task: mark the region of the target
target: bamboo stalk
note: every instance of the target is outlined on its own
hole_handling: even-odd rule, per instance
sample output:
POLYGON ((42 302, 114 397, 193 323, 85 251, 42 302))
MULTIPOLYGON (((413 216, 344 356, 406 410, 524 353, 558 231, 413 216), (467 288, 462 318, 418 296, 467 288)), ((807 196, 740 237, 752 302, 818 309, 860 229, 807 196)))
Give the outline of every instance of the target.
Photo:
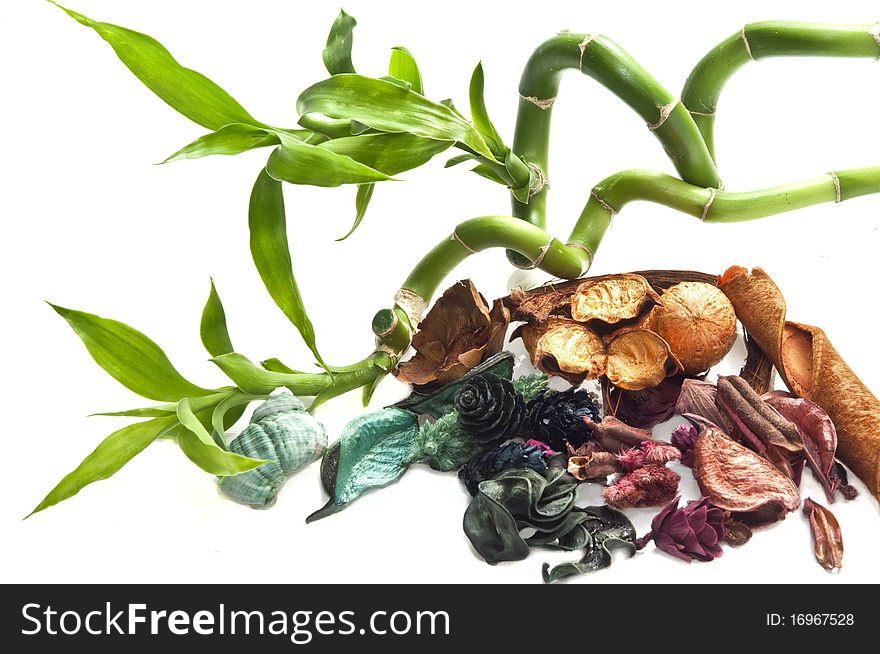
POLYGON ((682 101, 693 117, 714 160, 714 123, 719 97, 724 86, 736 71, 750 61, 783 56, 800 56, 866 58, 880 58, 880 25, 846 25, 769 21, 747 25, 707 53, 689 75, 682 93, 682 101))

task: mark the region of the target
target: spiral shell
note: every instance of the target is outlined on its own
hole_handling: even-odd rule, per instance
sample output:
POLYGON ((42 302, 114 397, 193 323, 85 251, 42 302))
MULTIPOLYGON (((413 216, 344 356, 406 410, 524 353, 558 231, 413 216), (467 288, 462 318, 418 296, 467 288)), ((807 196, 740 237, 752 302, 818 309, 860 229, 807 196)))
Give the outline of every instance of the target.
POLYGON ((273 392, 254 412, 249 425, 229 444, 229 449, 238 454, 272 461, 254 469, 237 475, 220 478, 219 485, 221 492, 234 501, 256 508, 267 508, 273 504, 282 485, 288 477, 322 456, 328 443, 328 437, 322 424, 304 410, 303 403, 285 387, 273 392))

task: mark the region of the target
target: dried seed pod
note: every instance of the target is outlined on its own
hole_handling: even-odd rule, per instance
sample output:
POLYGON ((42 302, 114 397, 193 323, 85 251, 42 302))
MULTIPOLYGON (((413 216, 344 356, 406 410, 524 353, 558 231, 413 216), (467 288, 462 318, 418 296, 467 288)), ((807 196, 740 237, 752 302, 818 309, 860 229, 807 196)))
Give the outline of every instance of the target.
POLYGON ((680 371, 681 365, 664 339, 652 331, 638 328, 625 328, 616 332, 609 337, 607 348, 606 374, 609 381, 617 387, 627 390, 639 390, 656 386, 668 376, 680 371))
POLYGON ((839 524, 832 512, 825 507, 808 498, 804 502, 804 514, 808 517, 814 541, 814 553, 817 560, 822 567, 830 571, 842 568, 842 558, 844 550, 841 532, 839 524))
POLYGON ((571 314, 573 319, 583 322, 597 320, 611 324, 637 317, 648 300, 659 301, 659 296, 642 276, 634 274, 620 274, 597 280, 585 281, 574 293, 571 300, 571 314))
POLYGON ((800 503, 799 491, 793 482, 766 459, 734 441, 718 429, 708 428, 701 433, 694 447, 693 472, 703 495, 707 496, 715 506, 732 513, 734 518, 752 526, 758 526, 771 523, 781 519, 789 512, 796 509, 800 503))
POLYGON ((550 375, 561 376, 574 385, 578 385, 585 379, 597 378, 605 372, 605 347, 601 339, 589 328, 579 323, 564 319, 551 319, 542 323, 532 323, 521 326, 512 334, 511 339, 521 337, 534 367, 550 375))
POLYGON ((665 339, 672 351, 680 360, 685 374, 693 374, 707 370, 720 361, 731 350, 736 338, 736 315, 732 304, 716 286, 700 282, 683 282, 666 290, 661 297, 662 304, 654 307, 648 315, 643 326, 655 332, 665 339))

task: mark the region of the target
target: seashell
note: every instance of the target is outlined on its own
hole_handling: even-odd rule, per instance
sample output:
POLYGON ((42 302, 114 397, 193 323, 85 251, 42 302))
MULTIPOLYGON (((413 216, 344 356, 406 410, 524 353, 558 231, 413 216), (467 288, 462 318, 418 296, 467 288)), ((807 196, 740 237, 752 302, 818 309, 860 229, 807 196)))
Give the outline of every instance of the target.
POLYGON ((229 445, 230 451, 254 458, 268 459, 272 462, 240 474, 221 478, 218 483, 221 492, 234 501, 256 508, 267 508, 273 504, 281 487, 287 478, 322 456, 327 446, 328 438, 323 425, 316 419, 305 411, 302 402, 285 387, 273 392, 254 412, 249 424, 229 445))

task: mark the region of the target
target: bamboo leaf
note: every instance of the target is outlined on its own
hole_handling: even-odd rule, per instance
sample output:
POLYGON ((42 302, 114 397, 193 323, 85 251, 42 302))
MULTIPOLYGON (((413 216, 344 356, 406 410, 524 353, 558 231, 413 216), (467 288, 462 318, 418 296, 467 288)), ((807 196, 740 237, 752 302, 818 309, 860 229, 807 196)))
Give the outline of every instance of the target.
MULTIPOLYGON (((346 184, 357 184, 391 180, 389 176, 366 165, 322 147, 308 144, 284 138, 281 146, 270 155, 266 168, 269 178, 290 183, 328 187, 334 187, 346 184)), ((326 141, 322 146, 333 141, 326 141)))
POLYGON ((406 132, 402 133, 373 133, 336 139, 325 142, 316 147, 340 155, 345 156, 387 175, 394 175, 423 165, 437 154, 444 151, 453 145, 453 141, 442 141, 420 137, 406 132))
POLYGON ((242 355, 237 353, 230 353, 211 359, 243 392, 253 395, 267 395, 276 389, 283 386, 288 388, 297 395, 315 395, 330 383, 330 377, 323 373, 297 373, 291 374, 271 371, 258 366, 242 355))
POLYGON ((293 273, 287 234, 285 209, 281 183, 275 180, 264 170, 258 176, 251 195, 249 210, 250 248, 254 262, 268 292, 277 305, 299 331, 304 341, 322 366, 326 367, 317 349, 313 325, 308 317, 293 273))
POLYGON ((77 468, 62 479, 27 517, 76 495, 84 487, 94 482, 106 479, 117 472, 165 431, 176 424, 176 417, 171 415, 129 425, 113 433, 102 441, 93 452, 86 457, 77 468))
POLYGON ((163 417, 171 415, 176 415, 176 404, 171 403, 163 406, 138 408, 112 412, 103 412, 92 414, 89 416, 130 417, 150 418, 163 417))
POLYGON ((297 100, 297 109, 301 114, 318 113, 334 118, 352 119, 384 132, 404 132, 430 139, 460 141, 479 153, 494 159, 493 155, 480 134, 473 126, 446 106, 433 102, 411 90, 405 89, 389 82, 353 74, 345 74, 334 76, 316 84, 305 90, 297 100))
MULTIPOLYGON (((484 164, 479 164, 472 169, 471 171, 485 178, 504 186, 508 186, 508 181, 506 180, 498 173, 490 167, 484 164)), ((526 199, 521 199, 518 195, 517 198, 520 202, 527 203, 528 197, 528 188, 524 190, 526 199)))
POLYGON ((302 372, 291 368, 275 357, 264 360, 260 364, 263 368, 270 371, 288 374, 303 374, 302 372))
POLYGON ((180 65, 160 43, 151 37, 116 25, 96 21, 51 1, 79 23, 91 28, 110 44, 122 62, 154 93, 173 108, 191 120, 211 130, 217 130, 231 123, 244 123, 262 127, 233 97, 204 75, 180 65))
POLYGON ((451 157, 445 164, 443 168, 448 168, 473 160, 478 160, 480 156, 469 153, 465 153, 451 157))
POLYGON ((389 75, 397 79, 407 82, 410 86, 412 91, 424 96, 422 78, 419 69, 411 53, 405 48, 401 46, 397 46, 392 49, 389 65, 389 75))
POLYGON ((356 214, 354 222, 348 232, 336 241, 338 242, 343 241, 353 234, 355 230, 359 227, 364 217, 374 191, 375 184, 358 185, 356 196, 356 214))
POLYGON ((279 137, 274 133, 261 128, 241 123, 233 123, 225 126, 216 131, 202 136, 164 160, 163 163, 187 159, 194 159, 212 155, 236 155, 253 149, 280 144, 279 137))
POLYGON ((268 461, 246 457, 221 448, 214 440, 192 410, 188 399, 184 398, 178 403, 177 416, 179 421, 184 428, 178 431, 178 443, 186 456, 194 463, 208 473, 220 476, 235 475, 260 466, 268 461))
POLYGON ((209 297, 203 310, 200 327, 201 340, 207 351, 214 357, 234 351, 228 332, 226 321, 225 311, 212 279, 209 297))
POLYGON ((142 333, 123 323, 95 315, 49 304, 54 310, 66 320, 81 339, 92 357, 102 368, 123 385, 139 395, 158 401, 175 402, 184 397, 209 395, 215 391, 198 387, 181 376, 158 345, 142 333))
POLYGON ((353 17, 341 10, 331 28, 322 57, 326 68, 331 75, 343 73, 355 73, 351 58, 351 53, 353 41, 353 30, 357 23, 353 17))
POLYGON ((478 63, 472 74, 469 90, 470 109, 473 122, 476 129, 480 132, 495 155, 501 159, 505 157, 509 149, 504 145, 503 141, 490 119, 485 105, 484 94, 484 76, 482 64, 478 63))
POLYGON ((238 420, 241 416, 249 403, 260 398, 236 391, 218 404, 213 410, 211 420, 211 424, 214 431, 222 440, 225 435, 226 430, 232 427, 238 420))

